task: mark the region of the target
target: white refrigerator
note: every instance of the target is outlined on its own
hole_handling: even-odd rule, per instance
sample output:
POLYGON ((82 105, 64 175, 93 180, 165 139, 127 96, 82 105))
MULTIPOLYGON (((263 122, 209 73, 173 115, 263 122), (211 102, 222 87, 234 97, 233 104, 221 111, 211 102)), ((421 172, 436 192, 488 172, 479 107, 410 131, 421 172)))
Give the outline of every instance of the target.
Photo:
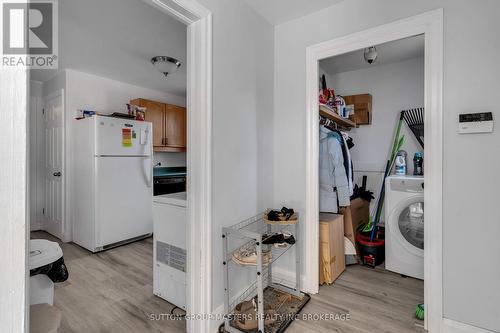
POLYGON ((69 185, 71 200, 73 242, 93 252, 97 252, 151 235, 153 230, 152 201, 153 192, 152 183, 153 174, 152 157, 152 123, 102 116, 96 116, 74 121, 72 128, 72 166, 73 174, 68 176, 73 180, 69 185))

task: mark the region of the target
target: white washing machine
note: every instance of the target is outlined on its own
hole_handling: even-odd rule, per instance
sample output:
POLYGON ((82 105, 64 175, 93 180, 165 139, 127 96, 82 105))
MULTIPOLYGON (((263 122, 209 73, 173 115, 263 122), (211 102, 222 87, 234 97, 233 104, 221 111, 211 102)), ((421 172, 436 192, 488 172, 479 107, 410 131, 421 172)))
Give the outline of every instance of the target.
POLYGON ((424 178, 421 176, 390 176, 386 178, 385 191, 385 214, 386 218, 385 227, 385 242, 386 246, 385 255, 385 269, 419 279, 424 279, 424 178))

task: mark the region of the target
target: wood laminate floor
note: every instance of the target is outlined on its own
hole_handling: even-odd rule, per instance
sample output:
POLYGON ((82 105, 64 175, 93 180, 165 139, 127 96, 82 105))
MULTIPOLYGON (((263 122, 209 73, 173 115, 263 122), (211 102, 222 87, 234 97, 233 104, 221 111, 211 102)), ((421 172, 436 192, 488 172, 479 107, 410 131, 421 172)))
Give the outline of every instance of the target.
MULTIPOLYGON (((53 304, 62 310, 62 322, 61 333, 156 332, 185 332, 185 320, 151 320, 151 314, 168 314, 174 306, 152 294, 152 238, 144 240, 96 254, 90 252, 72 243, 60 243, 69 272, 69 278, 66 282, 56 284, 53 304)), ((313 295, 311 300, 301 313, 301 320, 297 320, 287 329, 286 333, 325 332, 382 333, 426 332, 422 329, 423 322, 414 318, 415 305, 423 301, 423 282, 412 278, 405 278, 380 268, 374 270, 355 265, 348 268, 332 286, 321 286, 319 295, 313 295), (319 320, 318 316, 324 314, 331 316, 326 320, 319 320), (343 314, 349 314, 349 320, 340 320, 343 314)), ((52 236, 44 232, 31 232, 32 238, 42 238, 57 241, 52 236)))
MULTIPOLYGON (((62 310, 62 318, 61 333, 105 333, 118 332, 122 333, 135 332, 185 332, 186 325, 184 320, 162 320, 158 315, 159 320, 151 320, 151 314, 169 314, 174 306, 162 299, 153 295, 152 285, 153 277, 152 267, 153 251, 152 238, 140 241, 96 254, 90 252, 72 243, 60 243, 69 273, 69 279, 62 283, 55 283, 54 305, 62 310)), ((31 232, 31 238, 42 238, 57 241, 54 237, 44 232, 31 232)))
POLYGON ((321 286, 319 294, 313 295, 311 300, 299 315, 304 316, 309 320, 295 320, 286 333, 319 332, 386 333, 426 332, 423 328, 423 321, 417 320, 414 316, 415 307, 418 303, 422 303, 424 294, 423 281, 408 277, 402 277, 398 274, 392 273, 379 266, 373 269, 357 265, 347 266, 343 274, 331 285, 321 286), (329 320, 316 321, 314 317, 306 317, 312 314, 333 314, 329 320), (349 320, 342 320, 342 314, 349 314, 349 320))

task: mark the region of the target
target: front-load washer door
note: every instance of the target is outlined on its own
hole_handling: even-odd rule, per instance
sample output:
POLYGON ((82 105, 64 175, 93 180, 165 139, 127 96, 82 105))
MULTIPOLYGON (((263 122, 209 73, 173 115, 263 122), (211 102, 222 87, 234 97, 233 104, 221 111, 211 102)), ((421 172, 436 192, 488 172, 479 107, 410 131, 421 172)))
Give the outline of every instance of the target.
POLYGON ((411 253, 424 257, 424 199, 423 195, 417 195, 401 201, 396 206, 390 214, 389 221, 389 231, 392 237, 396 239, 399 243, 411 253))

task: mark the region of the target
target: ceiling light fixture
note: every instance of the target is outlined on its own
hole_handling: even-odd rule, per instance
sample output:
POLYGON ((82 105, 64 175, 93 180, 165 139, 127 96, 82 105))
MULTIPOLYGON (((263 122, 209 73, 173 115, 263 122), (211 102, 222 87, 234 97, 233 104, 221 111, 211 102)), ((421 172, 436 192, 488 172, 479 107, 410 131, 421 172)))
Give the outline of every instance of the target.
POLYGON ((375 46, 370 46, 372 47, 365 48, 364 51, 364 60, 370 64, 374 63, 376 61, 378 54, 378 53, 375 46))
POLYGON ((151 59, 151 62, 156 69, 162 73, 167 77, 168 75, 173 73, 176 72, 181 65, 181 62, 174 58, 173 58, 166 56, 156 56, 151 59))

